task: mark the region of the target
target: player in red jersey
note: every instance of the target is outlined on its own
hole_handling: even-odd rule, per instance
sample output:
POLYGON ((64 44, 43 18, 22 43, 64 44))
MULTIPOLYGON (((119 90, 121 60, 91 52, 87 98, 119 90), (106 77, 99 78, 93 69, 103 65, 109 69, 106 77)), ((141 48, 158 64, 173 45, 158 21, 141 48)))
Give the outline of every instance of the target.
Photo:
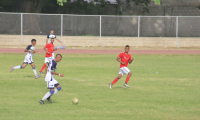
POLYGON ((52 53, 52 52, 57 50, 60 48, 54 49, 54 38, 51 38, 51 42, 44 47, 45 52, 46 50, 45 60, 44 64, 41 69, 40 71, 41 75, 43 70, 44 70, 45 67, 45 75, 47 71, 47 65, 46 67, 47 63, 50 63, 48 62, 53 60, 52 53))
POLYGON ((127 69, 128 63, 131 64, 134 59, 130 57, 132 56, 129 54, 128 53, 130 49, 129 45, 126 45, 125 47, 125 51, 124 53, 120 53, 116 60, 120 62, 120 71, 118 77, 113 80, 112 83, 109 83, 110 90, 111 89, 113 84, 115 84, 120 78, 121 80, 121 77, 125 74, 127 74, 127 77, 124 85, 125 87, 129 87, 127 84, 132 74, 128 68, 127 69))

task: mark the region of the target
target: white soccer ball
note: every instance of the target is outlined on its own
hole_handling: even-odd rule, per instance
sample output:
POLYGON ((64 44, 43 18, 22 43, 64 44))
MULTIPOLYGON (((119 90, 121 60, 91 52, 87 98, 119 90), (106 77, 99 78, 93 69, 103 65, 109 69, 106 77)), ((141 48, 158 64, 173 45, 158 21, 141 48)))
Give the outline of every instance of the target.
POLYGON ((74 104, 78 104, 79 102, 78 98, 73 98, 72 103, 74 104))

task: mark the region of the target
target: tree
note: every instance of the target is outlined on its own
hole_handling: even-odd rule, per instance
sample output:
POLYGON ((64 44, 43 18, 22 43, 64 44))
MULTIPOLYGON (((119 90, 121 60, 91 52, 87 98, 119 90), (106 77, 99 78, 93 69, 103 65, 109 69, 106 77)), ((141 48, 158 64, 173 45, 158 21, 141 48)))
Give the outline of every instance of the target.
POLYGON ((127 2, 127 7, 129 7, 131 2, 132 2, 137 6, 141 6, 143 10, 143 11, 141 12, 146 13, 144 12, 149 13, 148 5, 150 4, 151 0, 126 0, 127 2))

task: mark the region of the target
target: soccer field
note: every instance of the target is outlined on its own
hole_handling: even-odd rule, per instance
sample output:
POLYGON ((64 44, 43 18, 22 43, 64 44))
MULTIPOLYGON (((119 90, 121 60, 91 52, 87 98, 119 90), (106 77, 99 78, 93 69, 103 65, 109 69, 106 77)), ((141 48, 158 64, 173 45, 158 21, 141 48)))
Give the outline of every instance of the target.
MULTIPOLYGON (((110 90, 108 84, 117 77, 119 70, 119 62, 116 61, 117 54, 78 54, 74 55, 67 54, 63 54, 63 59, 58 64, 57 72, 66 75, 63 77, 55 76, 63 89, 50 99, 54 102, 52 104, 45 100, 45 105, 40 105, 39 102, 48 91, 46 83, 44 80, 44 74, 40 79, 35 79, 31 66, 27 66, 25 69, 15 70, 11 73, 9 71, 11 66, 21 65, 26 54, 4 54, 6 53, 0 54, 1 63, 0 61, 0 86, 0 120, 52 120, 83 120, 81 119, 88 120, 92 119, 99 120, 150 120, 200 120, 200 55, 132 55, 134 59, 133 63, 128 66, 132 73, 132 75, 128 84, 131 88, 125 88, 123 85, 126 78, 125 74, 110 90), (76 97, 79 99, 79 105, 72 105, 72 99, 76 97)), ((33 58, 38 73, 44 62, 44 54, 35 54, 33 58)))

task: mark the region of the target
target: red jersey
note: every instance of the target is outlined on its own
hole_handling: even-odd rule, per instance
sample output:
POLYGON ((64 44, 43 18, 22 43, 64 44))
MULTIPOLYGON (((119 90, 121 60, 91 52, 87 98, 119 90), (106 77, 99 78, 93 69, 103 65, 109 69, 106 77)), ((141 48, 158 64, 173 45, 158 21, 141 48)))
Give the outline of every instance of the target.
POLYGON ((54 49, 54 44, 50 43, 48 44, 44 47, 48 49, 46 50, 51 54, 46 53, 45 57, 52 57, 52 53, 54 49))
POLYGON ((125 51, 124 53, 120 53, 119 56, 121 58, 121 62, 125 62, 125 65, 124 65, 120 63, 120 68, 123 67, 127 67, 128 65, 128 63, 131 59, 131 55, 129 54, 126 55, 125 51))

